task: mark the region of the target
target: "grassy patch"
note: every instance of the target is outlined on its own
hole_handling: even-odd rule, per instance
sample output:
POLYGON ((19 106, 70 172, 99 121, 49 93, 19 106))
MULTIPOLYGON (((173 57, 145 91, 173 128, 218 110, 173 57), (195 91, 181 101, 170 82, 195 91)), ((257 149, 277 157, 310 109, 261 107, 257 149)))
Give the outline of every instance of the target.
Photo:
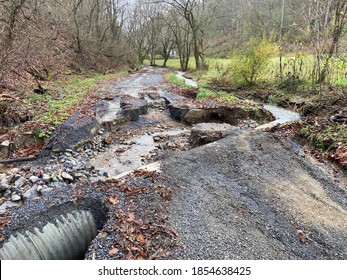
MULTIPOLYGON (((282 78, 280 78, 280 57, 278 56, 271 58, 269 64, 263 72, 259 76, 259 84, 263 83, 277 85, 286 89, 293 90, 300 86, 305 88, 314 86, 312 83, 312 72, 315 66, 315 55, 298 53, 294 55, 287 55, 282 57, 282 78)), ((347 63, 337 58, 333 58, 330 62, 330 70, 326 82, 334 86, 347 86, 347 63)), ((210 69, 203 74, 212 79, 219 79, 221 75, 225 77, 225 73, 230 71, 230 69, 232 62, 230 58, 207 58, 206 61, 210 69)), ((175 69, 180 69, 180 64, 179 59, 169 59, 167 63, 167 67, 175 69)), ((193 56, 189 62, 189 70, 195 70, 195 60, 193 56)), ((157 65, 163 65, 163 60, 157 60, 157 65)), ((146 65, 151 65, 147 59, 144 63, 146 65)), ((233 81, 229 79, 232 83, 236 83, 239 81, 235 80, 233 81)))
MULTIPOLYGON (((204 81, 200 79, 199 84, 198 92, 195 99, 199 100, 208 99, 222 104, 234 106, 239 106, 246 110, 246 111, 250 111, 254 110, 256 111, 261 108, 257 104, 241 100, 237 97, 227 92, 220 90, 215 90, 209 87, 207 83, 203 82, 204 81)), ((175 85, 182 90, 182 92, 186 89, 191 89, 191 87, 187 85, 183 79, 179 78, 173 73, 168 73, 166 77, 167 77, 168 82, 175 85)))
MULTIPOLYGON (((259 84, 271 84, 287 90, 293 91, 303 89, 311 88, 316 86, 312 82, 312 72, 315 66, 315 59, 314 55, 297 53, 299 54, 282 56, 282 79, 280 73, 280 57, 278 56, 271 58, 269 63, 265 70, 260 73, 258 80, 259 84)), ((237 86, 242 86, 241 82, 231 75, 230 70, 232 62, 230 58, 207 58, 206 60, 209 67, 208 71, 197 72, 200 76, 204 75, 204 79, 210 79, 216 81, 225 82, 228 86, 232 83, 237 86)), ((330 70, 327 79, 327 83, 336 86, 347 86, 347 63, 337 58, 333 58, 330 62, 330 70)), ((167 67, 175 69, 180 69, 179 59, 169 59, 167 63, 167 67)), ((192 57, 189 62, 189 70, 195 70, 195 59, 192 57)), ((157 60, 157 65, 163 65, 163 60, 157 60)), ((151 65, 147 60, 143 63, 146 65, 151 65)))
POLYGON ((186 84, 185 80, 182 79, 176 76, 176 74, 171 72, 166 75, 167 79, 170 83, 174 84, 182 88, 188 89, 191 88, 190 86, 186 84))
POLYGON ((67 78, 57 81, 44 83, 44 87, 47 88, 47 93, 43 95, 32 93, 26 93, 22 102, 33 117, 32 120, 23 125, 22 129, 27 131, 29 130, 33 131, 38 138, 46 138, 50 137, 55 128, 63 122, 85 103, 93 99, 92 90, 102 83, 119 77, 126 74, 126 72, 116 72, 118 73, 103 75, 98 74, 82 75, 71 75, 67 78))
MULTIPOLYGON (((181 68, 180 65, 180 60, 177 58, 172 58, 167 61, 167 67, 170 68, 178 70, 181 68)), ((192 58, 190 58, 188 66, 189 69, 195 69, 195 60, 192 56, 192 58)), ((158 66, 162 66, 164 62, 164 60, 162 59, 159 59, 155 61, 158 66)), ((145 60, 144 63, 144 65, 148 65, 149 67, 150 63, 149 60, 145 60)))
POLYGON ((218 102, 230 105, 236 104, 240 104, 241 100, 238 98, 228 93, 220 91, 217 92, 207 88, 202 87, 202 88, 199 89, 199 92, 197 96, 197 99, 207 99, 214 100, 218 102))

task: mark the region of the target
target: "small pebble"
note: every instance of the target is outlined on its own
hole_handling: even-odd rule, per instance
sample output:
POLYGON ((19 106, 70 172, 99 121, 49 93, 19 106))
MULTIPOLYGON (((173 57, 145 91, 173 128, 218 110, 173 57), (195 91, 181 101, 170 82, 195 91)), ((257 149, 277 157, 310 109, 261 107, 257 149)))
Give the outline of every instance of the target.
POLYGON ((12 193, 11 198, 12 201, 15 202, 20 201, 21 200, 21 196, 15 193, 12 193))
POLYGON ((31 176, 29 179, 31 182, 35 184, 35 183, 39 181, 39 178, 36 176, 31 176))
POLYGON ((62 178, 67 180, 70 181, 74 181, 74 178, 69 174, 65 172, 62 172, 61 175, 62 178))

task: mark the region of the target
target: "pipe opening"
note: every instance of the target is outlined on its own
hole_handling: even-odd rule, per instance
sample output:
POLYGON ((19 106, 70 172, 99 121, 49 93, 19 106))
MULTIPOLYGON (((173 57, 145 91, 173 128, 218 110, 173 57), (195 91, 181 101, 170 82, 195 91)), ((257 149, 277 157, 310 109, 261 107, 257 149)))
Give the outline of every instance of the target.
POLYGON ((86 200, 77 204, 69 203, 49 208, 46 212, 30 217, 25 226, 12 233, 0 246, 0 260, 74 260, 83 259, 91 241, 97 236, 98 230, 101 230, 107 219, 107 212, 106 208, 101 201, 90 200, 86 200))

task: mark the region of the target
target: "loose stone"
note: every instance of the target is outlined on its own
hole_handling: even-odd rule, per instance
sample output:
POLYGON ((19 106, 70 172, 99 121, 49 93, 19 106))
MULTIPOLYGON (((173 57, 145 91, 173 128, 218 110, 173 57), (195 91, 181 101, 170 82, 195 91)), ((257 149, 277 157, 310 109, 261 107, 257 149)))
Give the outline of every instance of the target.
POLYGON ((44 188, 41 190, 41 194, 43 195, 46 195, 52 192, 53 190, 54 192, 54 188, 46 187, 48 188, 44 188))
POLYGON ((9 185, 2 182, 0 184, 0 191, 3 192, 7 190, 9 186, 7 186, 9 185))
POLYGON ((50 180, 50 176, 47 174, 43 174, 42 179, 43 181, 48 182, 50 180))
POLYGON ((33 185, 29 190, 24 193, 23 198, 26 199, 30 199, 37 196, 38 195, 37 192, 37 185, 33 185))
POLYGON ((11 198, 12 201, 15 202, 20 201, 21 200, 21 196, 15 193, 12 193, 11 198))
POLYGON ((65 172, 62 172, 61 175, 62 178, 67 180, 70 181, 74 181, 74 178, 69 174, 65 172))
POLYGON ((36 176, 31 176, 29 179, 31 182, 35 184, 35 183, 39 181, 39 178, 36 176))
POLYGON ((11 201, 7 201, 3 203, 0 207, 0 214, 4 214, 6 213, 6 209, 9 208, 13 207, 17 207, 19 206, 18 204, 11 201))

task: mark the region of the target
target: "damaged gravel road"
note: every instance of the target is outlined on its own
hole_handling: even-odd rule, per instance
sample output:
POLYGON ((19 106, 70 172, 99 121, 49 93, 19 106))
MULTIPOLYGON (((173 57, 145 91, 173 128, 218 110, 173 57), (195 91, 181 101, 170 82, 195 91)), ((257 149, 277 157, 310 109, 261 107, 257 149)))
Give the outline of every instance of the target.
MULTIPOLYGON (((146 68, 107 88, 98 90, 103 102, 96 109, 95 116, 80 120, 77 114, 62 126, 44 152, 45 158, 29 164, 18 165, 15 172, 0 171, 2 204, 12 206, 0 219, 0 241, 35 219, 39 219, 43 224, 52 218, 46 215, 48 209, 61 205, 76 206, 88 208, 90 204, 103 206, 108 218, 99 220, 97 237, 91 242, 85 254, 84 259, 327 259, 347 259, 347 189, 344 175, 330 171, 330 166, 317 164, 304 151, 297 141, 278 132, 272 133, 255 129, 257 123, 247 119, 252 116, 247 112, 220 107, 214 103, 201 103, 173 93, 163 79, 166 70, 158 68, 146 68), (192 125, 201 122, 222 122, 226 120, 235 126, 224 134, 225 138, 215 142, 195 148, 189 142, 192 125), (154 171, 144 170, 148 164, 154 164, 154 171)), ((268 113, 264 110, 259 110, 262 120, 266 119, 268 113)))
POLYGON ((305 158, 305 154, 297 143, 290 139, 282 140, 269 132, 249 131, 242 131, 236 128, 227 138, 183 153, 168 160, 162 165, 164 182, 175 187, 169 209, 169 222, 179 233, 179 245, 175 250, 175 258, 180 259, 347 259, 347 205, 346 184, 338 185, 331 176, 305 158))

